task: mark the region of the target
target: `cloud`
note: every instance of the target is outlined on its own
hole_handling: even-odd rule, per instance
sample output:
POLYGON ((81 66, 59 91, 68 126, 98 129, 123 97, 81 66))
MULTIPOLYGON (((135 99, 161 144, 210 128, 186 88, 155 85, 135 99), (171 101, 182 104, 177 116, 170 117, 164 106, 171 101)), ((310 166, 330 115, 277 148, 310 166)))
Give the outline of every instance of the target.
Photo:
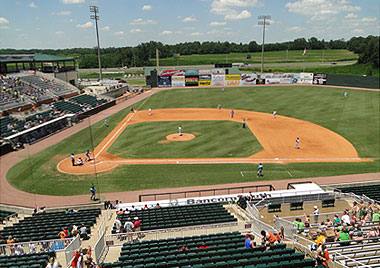
POLYGON ((164 31, 159 34, 162 35, 169 35, 173 34, 173 31, 169 30, 164 30, 164 31))
POLYGON ((203 34, 199 32, 198 32, 194 32, 189 35, 194 36, 199 36, 203 34))
POLYGON ((293 26, 295 27, 290 27, 286 29, 286 31, 291 32, 296 32, 297 33, 303 30, 303 28, 298 26, 293 26))
POLYGON ((30 2, 32 3, 28 4, 28 7, 33 8, 37 8, 37 6, 34 2, 30 2))
POLYGON ((210 25, 211 26, 223 26, 227 24, 226 22, 221 22, 213 21, 215 22, 211 22, 210 25))
POLYGON ((63 35, 65 33, 62 31, 56 31, 56 35, 63 35))
POLYGON ((89 21, 90 22, 83 23, 85 24, 77 24, 76 27, 81 29, 85 29, 90 28, 93 26, 93 23, 89 21))
POLYGON ((144 5, 142 8, 143 11, 148 11, 152 10, 152 6, 150 5, 144 5))
POLYGON ((110 26, 105 26, 100 29, 104 31, 109 31, 110 30, 110 26))
POLYGON ((344 18, 349 19, 353 19, 359 17, 357 15, 353 13, 350 13, 345 16, 344 17, 344 18))
POLYGON ((66 16, 71 14, 71 11, 59 11, 61 12, 57 12, 56 15, 62 16, 66 16))
POLYGON ((6 18, 2 17, 0 17, 0 25, 8 24, 9 22, 6 18))
POLYGON ((4 30, 9 29, 9 26, 5 25, 0 25, 0 30, 4 30))
POLYGON ((125 34, 124 33, 123 31, 121 31, 113 33, 117 36, 121 36, 125 34))
POLYGON ((377 21, 377 18, 375 17, 364 17, 363 19, 362 17, 362 22, 368 23, 372 23, 377 21))
POLYGON ((137 28, 135 29, 131 29, 130 32, 133 33, 138 33, 142 32, 142 30, 137 28))
POLYGON ((354 29, 352 32, 356 34, 364 34, 364 30, 360 29, 354 29))
POLYGON ((145 21, 141 18, 137 18, 139 19, 135 19, 129 24, 134 25, 141 25, 154 24, 158 23, 156 21, 149 19, 145 21))
POLYGON ((85 2, 85 0, 61 0, 59 1, 65 4, 80 4, 85 2))
POLYGON ((189 17, 184 17, 186 18, 182 19, 182 22, 186 22, 184 23, 189 22, 194 22, 198 20, 194 17, 192 16, 189 17))
POLYGON ((349 2, 345 0, 298 0, 300 1, 286 3, 285 7, 288 9, 288 12, 304 15, 308 15, 312 16, 311 21, 321 20, 325 20, 328 16, 337 14, 341 12, 353 12, 362 10, 359 6, 353 6, 348 4, 349 2))
POLYGON ((211 4, 211 13, 224 16, 224 19, 231 20, 235 20, 244 19, 248 18, 252 16, 250 12, 249 11, 245 9, 241 11, 239 11, 236 9, 247 7, 258 7, 262 5, 262 3, 258 0, 213 0, 211 4))

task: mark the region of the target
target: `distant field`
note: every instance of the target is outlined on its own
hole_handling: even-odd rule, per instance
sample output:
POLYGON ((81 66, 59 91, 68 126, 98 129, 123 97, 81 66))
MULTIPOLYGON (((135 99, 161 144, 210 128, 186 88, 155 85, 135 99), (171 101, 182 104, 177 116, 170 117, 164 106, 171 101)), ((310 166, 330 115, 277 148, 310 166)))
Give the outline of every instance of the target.
MULTIPOLYGON (((254 53, 240 53, 218 54, 192 55, 181 55, 178 61, 174 57, 160 59, 160 66, 192 65, 208 65, 218 63, 261 63, 261 52, 256 52, 254 53), (247 60, 247 54, 251 55, 251 59, 247 60)), ((352 52, 342 49, 333 50, 328 50, 308 50, 305 57, 305 62, 327 62, 342 61, 357 60, 358 56, 352 52)), ((302 55, 304 50, 289 50, 287 55, 286 51, 273 51, 264 53, 265 61, 266 63, 270 63, 303 62, 304 58, 302 55)), ((155 62, 155 59, 151 59, 151 62, 155 62)))
MULTIPOLYGON (((354 65, 336 66, 332 65, 320 66, 305 66, 305 72, 318 73, 332 74, 351 75, 357 75, 361 76, 363 75, 380 76, 380 70, 371 68, 364 64, 352 64, 354 65)), ((303 67, 268 67, 264 68, 264 72, 282 72, 286 73, 299 72, 303 71, 303 67)), ((239 68, 243 72, 251 71, 255 72, 259 72, 262 70, 259 68, 239 68)))
MULTIPOLYGON (((143 86, 147 84, 146 83, 145 78, 124 78, 124 75, 127 74, 143 74, 143 72, 142 71, 138 71, 134 72, 128 71, 129 72, 121 73, 103 73, 103 78, 106 79, 111 78, 115 79, 117 78, 126 80, 129 84, 130 85, 139 85, 143 86)), ((99 73, 93 72, 89 73, 80 73, 79 75, 81 79, 98 79, 99 77, 99 73)))

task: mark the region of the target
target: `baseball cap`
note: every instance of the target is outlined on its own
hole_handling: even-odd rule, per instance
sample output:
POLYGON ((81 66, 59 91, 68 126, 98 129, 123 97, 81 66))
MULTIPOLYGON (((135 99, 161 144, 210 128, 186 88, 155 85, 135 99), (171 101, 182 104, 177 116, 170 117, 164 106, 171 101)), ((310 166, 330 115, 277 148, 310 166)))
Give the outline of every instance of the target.
POLYGON ((318 206, 314 206, 314 209, 318 209, 318 206))

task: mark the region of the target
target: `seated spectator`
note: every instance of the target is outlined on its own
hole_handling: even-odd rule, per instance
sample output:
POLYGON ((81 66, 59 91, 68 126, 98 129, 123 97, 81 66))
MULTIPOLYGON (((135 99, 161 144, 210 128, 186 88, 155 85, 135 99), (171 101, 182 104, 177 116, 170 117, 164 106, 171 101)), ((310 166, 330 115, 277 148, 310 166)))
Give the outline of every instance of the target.
POLYGON ((326 220, 326 225, 329 226, 333 226, 334 225, 332 221, 333 220, 327 219, 326 220))
POLYGON ((372 226, 369 232, 366 237, 367 238, 379 237, 378 236, 378 234, 375 226, 372 226))
POLYGON ((336 241, 342 242, 344 242, 339 244, 342 246, 348 246, 350 244, 349 241, 350 240, 348 232, 346 228, 343 228, 341 232, 336 234, 338 235, 337 236, 336 241))
POLYGON ((325 241, 326 237, 323 235, 321 230, 317 230, 317 233, 316 244, 318 248, 319 246, 325 243, 325 241))
POLYGON ((120 209, 117 213, 117 215, 123 215, 124 213, 122 209, 120 209))
POLYGON ((179 252, 186 251, 190 250, 185 246, 182 246, 179 250, 179 252))
POLYGON ((330 260, 328 251, 326 249, 326 245, 324 244, 317 249, 317 256, 316 260, 318 265, 322 265, 326 267, 328 267, 328 261, 330 260))
POLYGON ((64 239, 65 238, 65 234, 63 230, 61 230, 58 234, 58 236, 61 238, 59 239, 64 239))
POLYGON ((336 213, 334 216, 333 223, 334 226, 338 226, 341 222, 339 217, 336 213))
POLYGON ((55 257, 51 257, 49 260, 49 262, 46 267, 47 268, 59 268, 63 266, 58 262, 57 262, 55 257))
POLYGON ((162 208, 161 207, 158 202, 155 206, 156 209, 162 208))
POLYGON ((380 220, 380 216, 379 211, 378 209, 375 209, 373 215, 372 216, 372 220, 375 221, 379 221, 380 220))
POLYGON ((244 247, 248 249, 253 248, 257 247, 256 246, 255 240, 254 242, 255 236, 254 237, 253 233, 250 233, 248 234, 247 234, 244 247))
POLYGON ((267 250, 269 250, 271 246, 273 246, 276 241, 276 238, 271 232, 263 230, 261 231, 262 239, 262 245, 266 247, 267 250))
POLYGON ((82 224, 79 230, 80 232, 80 237, 85 240, 89 239, 88 232, 87 234, 87 229, 84 224, 82 224))
POLYGON ((144 205, 143 210, 148 210, 149 209, 146 203, 145 206, 144 205))
POLYGON ((342 222, 348 225, 350 224, 350 218, 348 213, 345 209, 343 216, 342 217, 342 222))
POLYGON ((206 249, 211 247, 207 246, 205 242, 202 242, 202 245, 197 248, 200 249, 206 249))

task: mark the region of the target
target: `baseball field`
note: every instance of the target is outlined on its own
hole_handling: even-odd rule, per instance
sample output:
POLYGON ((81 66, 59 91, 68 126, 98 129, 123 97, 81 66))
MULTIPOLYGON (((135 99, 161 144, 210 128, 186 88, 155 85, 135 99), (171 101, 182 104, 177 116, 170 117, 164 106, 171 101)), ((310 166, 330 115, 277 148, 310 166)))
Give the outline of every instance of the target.
POLYGON ((362 173, 379 172, 380 167, 379 124, 379 91, 368 91, 312 86, 257 86, 253 87, 227 88, 222 92, 220 88, 194 88, 163 90, 134 105, 136 112, 131 114, 129 107, 108 117, 108 127, 101 121, 32 156, 25 154, 25 159, 11 168, 7 175, 8 181, 15 187, 26 192, 53 195, 72 195, 88 193, 89 184, 98 182, 102 192, 121 191, 256 181, 257 163, 264 162, 264 180, 287 179, 362 173), (94 150, 91 156, 97 156, 95 162, 90 161, 81 166, 72 167, 69 155, 82 156, 87 149, 94 150), (299 136, 301 140, 299 150, 294 149, 295 139, 299 136), (180 124, 184 132, 183 140, 177 133, 180 124), (272 118, 273 109, 277 111, 277 119, 272 118), (247 122, 247 128, 241 128, 244 118, 247 122), (152 107, 152 116, 148 115, 147 109, 152 107), (348 91, 348 98, 344 97, 344 91, 348 91), (215 109, 220 103, 223 109, 215 109), (232 108, 236 112, 231 119, 232 108))

